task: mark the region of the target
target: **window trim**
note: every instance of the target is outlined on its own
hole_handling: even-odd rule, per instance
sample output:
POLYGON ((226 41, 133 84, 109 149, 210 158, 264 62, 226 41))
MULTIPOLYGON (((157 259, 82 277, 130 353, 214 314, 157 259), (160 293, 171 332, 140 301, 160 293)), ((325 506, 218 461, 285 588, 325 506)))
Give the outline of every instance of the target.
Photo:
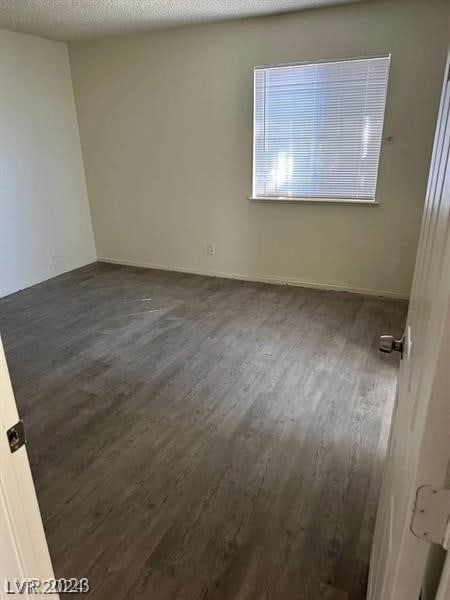
POLYGON ((390 67, 392 58, 391 52, 371 55, 352 57, 324 59, 313 59, 304 61, 300 61, 253 66, 253 97, 252 120, 252 192, 248 199, 255 202, 263 203, 268 202, 272 203, 297 204, 305 203, 310 204, 331 204, 348 205, 371 206, 378 206, 379 202, 377 196, 379 179, 378 174, 381 162, 381 152, 383 147, 386 111, 388 100, 390 67), (383 124, 377 175, 377 182, 373 199, 343 198, 333 197, 327 198, 295 197, 259 196, 255 194, 255 141, 256 143, 255 120, 256 88, 255 79, 257 70, 303 66, 313 64, 338 63, 342 62, 374 59, 378 58, 389 58, 389 64, 387 85, 383 116, 383 124))
POLYGON ((317 204, 327 204, 350 205, 375 206, 379 206, 379 201, 375 199, 374 200, 345 198, 340 199, 338 198, 326 198, 294 197, 260 196, 249 196, 248 199, 255 202, 268 203, 275 203, 294 204, 298 203, 317 204))

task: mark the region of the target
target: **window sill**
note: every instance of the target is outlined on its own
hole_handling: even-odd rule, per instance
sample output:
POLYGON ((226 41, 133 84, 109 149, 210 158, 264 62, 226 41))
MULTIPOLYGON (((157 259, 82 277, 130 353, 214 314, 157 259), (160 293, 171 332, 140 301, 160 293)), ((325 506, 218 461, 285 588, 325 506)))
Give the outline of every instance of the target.
POLYGON ((370 206, 377 206, 380 204, 375 200, 346 199, 328 198, 309 198, 287 197, 267 197, 251 196, 248 200, 257 202, 284 203, 296 203, 319 204, 332 204, 347 205, 370 206))

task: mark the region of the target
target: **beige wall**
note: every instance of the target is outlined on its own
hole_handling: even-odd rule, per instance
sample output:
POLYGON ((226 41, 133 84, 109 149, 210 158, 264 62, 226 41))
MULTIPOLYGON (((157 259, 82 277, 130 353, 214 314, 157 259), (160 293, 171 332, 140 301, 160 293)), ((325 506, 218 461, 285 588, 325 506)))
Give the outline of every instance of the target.
POLYGON ((301 282, 400 295, 409 294, 448 39, 446 25, 447 3, 441 0, 379 1, 280 16, 182 28, 70 45, 70 56, 95 237, 99 257, 123 262, 271 280, 301 282), (383 143, 378 190, 379 207, 261 203, 249 202, 251 188, 252 102, 252 69, 254 65, 377 54, 392 52, 385 132, 393 141, 383 143), (216 244, 216 256, 207 256, 206 243, 216 244))
POLYGON ((35 37, 0 30, 0 274, 0 297, 95 260, 96 256, 88 204, 67 48, 65 44, 45 40, 35 37))

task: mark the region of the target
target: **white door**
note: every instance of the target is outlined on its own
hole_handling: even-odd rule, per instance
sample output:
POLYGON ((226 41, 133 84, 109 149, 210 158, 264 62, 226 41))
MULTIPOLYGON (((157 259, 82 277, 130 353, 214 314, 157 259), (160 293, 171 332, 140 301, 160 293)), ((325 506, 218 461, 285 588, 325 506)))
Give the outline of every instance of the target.
POLYGON ((412 292, 406 327, 405 353, 400 365, 398 387, 375 532, 371 561, 368 598, 372 600, 418 600, 430 544, 414 536, 410 528, 416 490, 420 486, 428 484, 444 488, 450 457, 450 252, 449 226, 450 204, 450 85, 447 65, 434 145, 412 292))
MULTIPOLYGON (((22 599, 35 598, 50 598, 57 599, 59 595, 51 594, 18 593, 27 589, 21 581, 35 579, 43 581, 54 577, 32 478, 25 445, 11 453, 6 432, 18 422, 18 415, 7 366, 2 343, 0 338, 0 599, 13 598, 12 592, 22 599)), ((33 587, 33 582, 29 581, 29 586, 33 587)))
POLYGON ((438 590, 437 589, 436 600, 450 600, 450 555, 447 551, 447 554, 442 574, 438 590))

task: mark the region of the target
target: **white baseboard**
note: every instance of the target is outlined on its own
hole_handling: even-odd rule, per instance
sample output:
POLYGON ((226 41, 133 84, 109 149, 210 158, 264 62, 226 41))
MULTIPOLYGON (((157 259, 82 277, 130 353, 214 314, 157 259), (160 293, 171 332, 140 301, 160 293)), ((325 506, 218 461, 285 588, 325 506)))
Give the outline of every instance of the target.
POLYGON ((250 275, 204 270, 186 267, 175 267, 157 264, 106 257, 99 257, 96 259, 100 262, 129 266, 168 271, 215 277, 273 284, 280 285, 286 285, 318 289, 340 291, 382 297, 397 299, 409 299, 408 295, 402 294, 397 292, 384 290, 379 290, 332 284, 327 284, 276 276, 250 275))
POLYGON ((17 293, 46 282, 51 280, 62 275, 72 272, 89 265, 96 264, 97 259, 91 258, 87 260, 87 262, 83 260, 80 264, 72 265, 68 268, 63 268, 62 270, 58 270, 54 269, 54 264, 53 267, 54 271, 50 274, 47 274, 20 284, 19 287, 15 287, 6 291, 6 293, 0 293, 0 299, 5 298, 13 295, 17 293))

